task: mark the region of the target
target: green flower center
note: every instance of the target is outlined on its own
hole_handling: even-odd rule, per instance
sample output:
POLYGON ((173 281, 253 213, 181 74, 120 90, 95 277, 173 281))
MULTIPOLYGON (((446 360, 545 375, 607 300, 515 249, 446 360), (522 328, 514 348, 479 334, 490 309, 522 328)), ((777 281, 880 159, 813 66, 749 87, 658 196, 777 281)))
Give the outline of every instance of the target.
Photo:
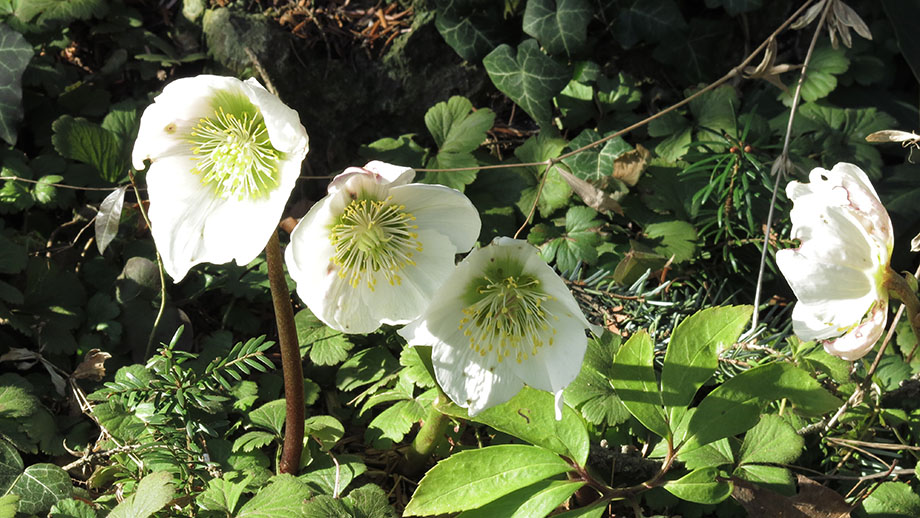
POLYGON ((422 243, 418 240, 417 227, 413 222, 416 218, 405 210, 405 206, 391 203, 392 197, 382 201, 365 199, 353 200, 330 230, 330 240, 335 249, 333 261, 339 268, 338 276, 347 279, 352 286, 357 287, 363 280, 373 292, 380 275, 391 285, 400 285, 402 280, 399 273, 404 267, 416 264, 413 259, 414 253, 423 251, 422 243))
POLYGON ((212 104, 215 113, 210 117, 201 119, 190 134, 188 140, 192 145, 195 163, 192 172, 201 176, 201 182, 210 185, 218 195, 224 198, 257 198, 265 196, 279 185, 279 162, 283 154, 272 146, 262 114, 244 95, 222 92, 214 97, 212 104))
POLYGON ((483 356, 494 352, 499 363, 512 356, 518 364, 537 354, 543 345, 554 345, 555 328, 544 344, 543 338, 549 330, 549 317, 542 307, 543 302, 554 299, 541 289, 539 279, 525 274, 508 276, 496 281, 486 276, 480 280, 474 294, 478 299, 462 311, 466 315, 461 319, 458 327, 469 339, 470 347, 483 356))

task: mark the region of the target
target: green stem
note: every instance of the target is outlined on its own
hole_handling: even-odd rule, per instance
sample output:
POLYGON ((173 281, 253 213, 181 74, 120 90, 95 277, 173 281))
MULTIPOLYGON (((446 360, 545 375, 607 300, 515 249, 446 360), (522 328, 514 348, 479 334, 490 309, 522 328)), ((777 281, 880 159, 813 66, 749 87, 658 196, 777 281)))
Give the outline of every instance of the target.
POLYGON ((283 266, 283 260, 277 231, 274 231, 265 249, 268 269, 268 273, 279 338, 286 403, 286 416, 284 440, 281 459, 279 463, 279 472, 296 474, 299 468, 304 436, 304 382, 299 346, 290 297, 283 266))
MULTIPOLYGON (((151 330, 149 334, 144 356, 145 360, 151 357, 156 333, 165 310, 166 293, 164 265, 159 251, 155 246, 155 253, 157 262, 160 284, 160 305, 151 330)), ((129 171, 129 178, 138 203, 139 211, 148 228, 152 229, 151 221, 149 219, 143 204, 143 200, 140 195, 133 172, 129 171)))
MULTIPOLYGON (((405 474, 415 474, 420 472, 425 466, 439 442, 443 437, 450 418, 437 409, 438 400, 435 400, 430 407, 419 431, 407 452, 404 467, 405 474)), ((447 398, 439 389, 438 398, 447 398)))
MULTIPOLYGON (((907 315, 908 322, 917 341, 920 345, 920 300, 909 282, 903 277, 889 268, 885 275, 884 286, 889 290, 894 292, 904 305, 907 315)), ((917 344, 906 357, 907 362, 911 361, 917 349, 917 344)))

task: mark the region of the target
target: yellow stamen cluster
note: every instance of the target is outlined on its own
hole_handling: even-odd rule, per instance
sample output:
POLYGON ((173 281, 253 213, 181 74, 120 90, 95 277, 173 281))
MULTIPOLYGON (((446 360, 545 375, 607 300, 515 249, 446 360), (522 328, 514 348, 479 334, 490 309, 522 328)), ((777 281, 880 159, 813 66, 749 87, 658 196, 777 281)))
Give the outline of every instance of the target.
POLYGON ((391 285, 400 285, 402 280, 399 273, 405 266, 415 265, 413 258, 415 252, 421 252, 423 248, 416 232, 418 226, 412 223, 417 219, 403 206, 391 203, 392 198, 388 197, 383 201, 364 199, 353 200, 346 208, 330 232, 330 240, 335 249, 334 264, 339 267, 338 275, 347 280, 355 288, 363 281, 373 291, 381 274, 391 285))
POLYGON ((515 361, 519 363, 537 354, 540 348, 546 345, 553 345, 556 332, 554 328, 545 344, 542 337, 549 332, 548 315, 542 307, 543 302, 554 298, 540 290, 540 280, 529 276, 509 276, 497 281, 485 278, 486 283, 477 289, 480 299, 464 309, 465 316, 461 319, 458 327, 469 339, 470 347, 482 356, 492 353, 496 354, 498 362, 502 362, 513 355, 515 361))
POLYGON ((240 198, 264 196, 278 185, 278 163, 282 155, 271 144, 263 118, 258 112, 235 115, 218 106, 212 117, 200 119, 189 138, 196 163, 191 172, 201 175, 201 182, 212 186, 218 194, 225 198, 234 197, 240 198))

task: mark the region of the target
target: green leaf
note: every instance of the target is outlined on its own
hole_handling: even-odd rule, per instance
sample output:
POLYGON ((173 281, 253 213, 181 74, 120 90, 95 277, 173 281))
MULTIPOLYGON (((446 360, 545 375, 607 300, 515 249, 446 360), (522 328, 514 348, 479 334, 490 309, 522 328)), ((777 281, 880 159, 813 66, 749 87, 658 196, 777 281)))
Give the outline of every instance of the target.
POLYGON ((666 36, 678 32, 684 28, 686 24, 674 0, 625 0, 616 3, 615 18, 611 32, 624 48, 630 48, 641 40, 653 43, 663 40, 666 36))
POLYGON ((14 14, 20 21, 28 23, 38 15, 37 24, 42 25, 57 22, 65 24, 75 20, 85 20, 93 17, 100 18, 108 12, 108 4, 103 0, 20 0, 14 14))
POLYGON ((747 432, 739 453, 739 464, 752 463, 763 463, 790 464, 798 458, 804 446, 804 440, 789 423, 777 415, 768 414, 761 417, 760 422, 747 432))
MULTIPOLYGON (((9 274, 13 274, 21 272, 26 267, 28 258, 27 252, 26 248, 15 243, 3 234, 0 234, 0 273, 9 274)), ((5 387, 0 387, 0 416, 3 413, 4 397, 11 397, 11 395, 5 395, 3 391, 5 387)))
POLYGON ((467 415, 466 410, 452 405, 443 410, 456 417, 469 419, 489 426, 498 430, 559 454, 564 455, 580 466, 585 466, 590 446, 587 430, 579 415, 567 406, 563 406, 563 417, 561 421, 555 420, 554 407, 554 396, 550 393, 525 386, 518 394, 506 403, 490 408, 471 418, 467 415))
POLYGON ((60 183, 64 177, 60 175, 45 175, 38 180, 33 189, 33 194, 35 201, 45 206, 55 206, 58 197, 57 195, 58 191, 54 184, 60 183))
POLYGON ((693 225, 688 222, 680 220, 674 220, 649 224, 644 229, 645 236, 654 242, 648 244, 652 246, 655 252, 665 257, 673 258, 673 263, 677 264, 689 261, 696 256, 697 244, 697 233, 693 225))
MULTIPOLYGON (((814 49, 801 90, 801 96, 804 101, 811 102, 826 97, 837 87, 837 80, 836 76, 844 73, 848 70, 850 62, 846 55, 844 48, 834 48, 826 44, 814 49)), ((781 93, 779 97, 786 106, 791 106, 792 100, 792 91, 781 93)))
POLYGON ((538 245, 541 250, 541 256, 548 262, 555 260, 559 270, 571 272, 583 261, 588 264, 594 264, 597 259, 597 247, 603 241, 597 230, 603 223, 596 218, 597 212, 588 207, 574 206, 568 209, 565 219, 565 232, 544 243, 538 243, 541 236, 539 232, 528 235, 528 241, 538 245))
POLYGON ((362 145, 358 152, 361 156, 370 160, 379 160, 390 163, 398 164, 409 167, 420 168, 424 165, 425 158, 428 154, 427 150, 414 141, 414 134, 406 134, 394 139, 389 137, 380 139, 367 145, 362 145))
POLYGON ((729 437, 746 431, 757 423, 763 406, 770 401, 785 398, 792 402, 800 413, 808 415, 819 415, 839 408, 842 402, 828 392, 806 372, 788 363, 780 362, 752 368, 728 380, 716 388, 703 399, 688 424, 689 439, 686 446, 688 450, 725 437, 729 437))
POLYGON ((245 503, 238 513, 234 518, 300 518, 306 516, 303 510, 305 500, 309 498, 311 492, 305 483, 288 474, 283 474, 274 477, 269 485, 261 489, 252 499, 245 503))
POLYGON ((471 171, 453 172, 438 172, 426 173, 424 182, 445 185, 462 191, 464 187, 475 179, 478 163, 472 154, 486 138, 486 132, 493 126, 495 114, 486 107, 472 112, 472 103, 466 98, 459 96, 453 96, 446 102, 440 102, 428 110, 425 115, 425 122, 438 148, 438 153, 427 163, 427 168, 437 169, 444 168, 473 167, 471 171))
MULTIPOLYGON (((522 163, 535 163, 558 157, 566 147, 565 139, 551 137, 549 132, 541 132, 537 135, 529 138, 520 146, 515 149, 514 154, 522 163)), ((547 217, 556 210, 567 205, 573 189, 553 167, 549 169, 537 207, 541 217, 547 217)), ((525 173, 533 178, 534 185, 524 190, 517 204, 522 214, 527 215, 530 211, 537 193, 540 178, 546 167, 531 166, 524 169, 525 173)))
POLYGON ((286 399, 279 399, 267 403, 249 413, 249 418, 253 425, 260 427, 273 432, 277 435, 281 436, 285 420, 286 406, 286 399))
MULTIPOLYGON (((426 413, 426 408, 415 399, 399 401, 378 414, 368 425, 366 436, 375 442, 381 438, 397 442, 402 441, 405 436, 419 420, 423 419, 426 413)), ((433 396, 429 401, 433 400, 433 396)))
POLYGON ((669 437, 671 432, 662 407, 661 394, 653 365, 654 351, 654 343, 646 331, 640 330, 632 335, 617 353, 610 376, 610 381, 622 402, 636 419, 652 432, 662 437, 669 437))
POLYGON ((795 495, 795 485, 791 472, 786 468, 775 466, 756 464, 743 464, 736 468, 732 473, 733 477, 752 482, 769 489, 784 494, 791 495, 795 495))
POLYGON ((627 420, 630 414, 616 393, 609 380, 613 372, 614 356, 620 347, 620 336, 609 332, 604 332, 600 338, 593 338, 589 340, 582 368, 577 378, 565 388, 564 394, 566 402, 572 406, 579 409, 586 420, 595 425, 605 423, 609 426, 614 426, 627 420))
POLYGON ((920 497, 914 492, 910 486, 902 482, 882 482, 862 503, 863 508, 870 518, 914 518, 920 515, 920 497))
POLYGON ((497 47, 483 59, 483 63, 490 78, 497 88, 525 111, 542 127, 549 127, 552 115, 550 104, 551 99, 563 89, 571 78, 571 74, 567 67, 556 62, 541 51, 536 40, 528 39, 521 43, 516 50, 506 44, 497 47))
POLYGON ((250 452, 261 449, 275 441, 279 436, 273 433, 260 430, 246 432, 234 440, 232 447, 232 451, 237 452, 250 452))
POLYGON ((360 457, 356 455, 336 454, 334 460, 329 456, 320 456, 310 464, 309 471, 298 478, 312 488, 325 494, 332 495, 341 494, 355 478, 365 472, 367 468, 360 457))
POLYGON ((127 498, 112 510, 107 518, 146 518, 152 515, 164 507, 172 500, 175 493, 172 474, 165 472, 155 472, 144 477, 139 483, 135 493, 127 498))
POLYGON ((383 345, 360 350, 353 355, 340 366, 336 376, 336 387, 343 391, 347 392, 378 381, 387 373, 397 370, 398 366, 398 361, 383 345))
POLYGON ((0 418, 16 419, 28 417, 38 411, 40 404, 37 399, 24 388, 14 385, 8 385, 4 386, 0 386, 0 418))
POLYGON ((65 157, 82 162, 95 167, 105 181, 114 183, 124 176, 126 169, 126 165, 122 159, 122 145, 118 137, 113 133, 92 122, 82 118, 74 118, 68 115, 63 115, 52 123, 53 134, 52 142, 56 151, 65 157))
POLYGON ((412 383, 421 388, 432 388, 436 384, 430 369, 431 363, 431 347, 421 346, 405 347, 400 354, 399 359, 399 363, 403 368, 400 375, 408 378, 412 383))
POLYGON ((715 480, 720 475, 717 468, 712 467, 695 470, 677 480, 670 481, 663 486, 666 490, 679 498, 692 502, 704 504, 713 504, 721 502, 730 496, 733 488, 732 483, 715 480))
POLYGON ((681 416, 699 389, 712 375, 718 365, 718 353, 733 344, 743 331, 751 317, 753 309, 750 305, 709 308, 698 312, 684 319, 675 329, 669 343, 661 373, 662 402, 667 410, 669 422, 673 426, 680 421, 681 416))
POLYGON ((582 48, 585 42, 587 26, 591 19, 593 12, 591 5, 585 0, 529 0, 526 6, 523 19, 523 29, 525 33, 537 39, 546 51, 550 54, 560 54, 564 53, 567 57, 571 57, 582 48))
POLYGON ((6 440, 0 440, 0 491, 5 494, 24 470, 24 464, 17 450, 6 440))
POLYGON ((23 73, 33 55, 33 48, 19 33, 12 30, 5 24, 0 23, 0 137, 10 145, 16 145, 18 134, 18 125, 23 117, 21 79, 23 73))
MULTIPOLYGON (((633 148, 620 137, 616 137, 600 147, 589 148, 571 157, 565 159, 561 161, 570 168, 573 174, 582 179, 592 182, 601 182, 610 180, 613 172, 615 159, 633 148)), ((591 129, 585 129, 567 145, 570 150, 575 150, 598 140, 604 136, 591 129)))
POLYGON ((224 473, 222 478, 213 478, 208 481, 207 488, 196 497, 196 503, 202 508, 206 510, 223 512, 232 515, 238 504, 240 498, 245 491, 253 476, 249 475, 236 482, 232 481, 239 476, 234 473, 224 473))
POLYGON ((684 25, 680 33, 658 45, 651 54, 654 59, 667 66, 672 80, 684 76, 683 83, 707 82, 708 79, 724 72, 724 60, 718 59, 723 55, 725 42, 733 37, 732 26, 721 19, 709 19, 699 16, 691 18, 688 26, 684 25))
POLYGON ((650 137, 667 137, 656 145, 655 152, 661 157, 669 161, 676 161, 686 153, 692 140, 692 127, 689 120, 675 112, 670 112, 650 122, 648 129, 650 137))
MULTIPOLYGON (((17 495, 10 494, 0 497, 0 518, 15 518, 18 507, 19 498, 17 495)), ((52 514, 52 518, 97 518, 95 513, 86 503, 80 502, 83 508, 88 509, 88 512, 79 514, 75 513, 63 516, 52 514)), ((63 502, 73 502, 73 500, 63 500, 63 502)))
POLYGON ((317 442, 320 446, 320 451, 327 452, 344 436, 344 428, 341 422, 332 416, 323 415, 309 417, 305 420, 304 429, 305 436, 317 442))
POLYGON ((554 480, 543 480, 527 487, 515 491, 476 509, 463 512, 456 518, 542 518, 546 516, 573 495, 585 482, 581 482, 554 480))
POLYGON ((592 505, 575 509, 561 513, 553 515, 554 518, 602 518, 609 502, 604 501, 592 505))
POLYGON ((295 325, 297 329, 298 339, 302 355, 309 351, 310 360, 319 365, 334 365, 342 362, 348 358, 348 352, 353 348, 353 344, 344 333, 332 329, 324 324, 307 309, 303 309, 295 315, 295 325))
POLYGON ((72 496, 73 488, 70 476, 62 469, 54 464, 41 463, 28 466, 5 493, 19 496, 18 512, 26 515, 46 513, 58 501, 72 496))
POLYGON ((352 491, 344 500, 352 508, 353 516, 364 518, 397 518, 396 512, 390 505, 387 493, 381 488, 373 484, 367 484, 352 491))
POLYGON ((475 509, 512 492, 552 476, 570 471, 572 467, 556 454, 540 447, 521 445, 498 445, 475 450, 460 451, 441 461, 423 477, 405 510, 405 516, 426 516, 475 509))
POLYGON ((734 458, 731 446, 727 439, 721 439, 694 450, 687 451, 679 450, 678 459, 684 463, 687 470, 696 470, 702 468, 717 467, 734 463, 734 458))
POLYGON ((471 62, 475 62, 494 48, 499 42, 502 36, 500 24, 496 22, 502 18, 501 10, 496 2, 489 0, 484 1, 468 0, 439 0, 435 2, 437 9, 437 14, 435 20, 435 26, 447 44, 464 59, 471 62))
POLYGON ((716 135, 710 131, 698 133, 697 140, 713 140, 719 134, 723 132, 732 135, 737 135, 737 123, 736 118, 739 112, 740 104, 735 89, 729 85, 724 85, 704 93, 690 102, 690 109, 694 116, 699 127, 715 131, 716 135))

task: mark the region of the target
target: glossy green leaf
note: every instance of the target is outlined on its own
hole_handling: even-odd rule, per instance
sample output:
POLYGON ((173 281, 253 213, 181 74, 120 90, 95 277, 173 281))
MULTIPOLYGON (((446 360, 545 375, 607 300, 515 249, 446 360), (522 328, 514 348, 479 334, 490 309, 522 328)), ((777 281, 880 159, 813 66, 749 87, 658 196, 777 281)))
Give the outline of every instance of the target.
POLYGON ((16 449, 7 440, 0 440, 0 493, 5 493, 12 485, 24 470, 24 464, 20 455, 16 449))
POLYGON ((251 499, 244 504, 234 518, 301 518, 305 516, 303 512, 304 501, 312 494, 305 483, 288 474, 282 474, 273 478, 271 483, 262 489, 251 499))
POLYGON ((126 174, 127 167, 122 158, 122 143, 115 134, 94 123, 82 118, 74 118, 68 115, 63 115, 52 123, 53 134, 52 140, 55 150, 63 156, 95 167, 105 181, 114 183, 126 174))
POLYGON ((616 16, 611 32, 624 48, 630 48, 642 40, 652 43, 660 41, 668 35, 679 31, 684 28, 686 24, 676 2, 672 0, 623 0, 615 3, 616 9, 610 11, 616 16))
POLYGON ((862 507, 870 518, 914 518, 920 515, 920 497, 908 484, 901 482, 882 482, 862 503, 862 507))
POLYGON ((730 496, 733 488, 730 482, 718 481, 719 472, 717 468, 704 468, 691 472, 677 480, 670 481, 663 486, 666 490, 679 498, 692 502, 704 504, 713 504, 721 502, 730 496))
POLYGON ((531 116, 543 128, 549 127, 552 115, 550 100, 563 89, 571 78, 571 74, 567 67, 555 61, 543 53, 536 40, 528 39, 519 44, 516 50, 506 44, 501 45, 488 54, 482 61, 494 85, 531 116))
POLYGON ((6 24, 0 23, 0 137, 10 145, 16 145, 18 133, 18 126, 23 117, 21 77, 33 55, 33 49, 23 36, 9 28, 6 24))
POLYGON ((739 463, 765 463, 790 464, 798 458, 804 447, 804 440, 789 423, 779 416, 772 414, 767 414, 762 416, 758 424, 749 430, 746 434, 739 453, 739 463))
POLYGON ((39 463, 28 466, 16 479, 11 486, 4 494, 13 494, 19 496, 18 512, 26 515, 46 513, 58 500, 70 498, 73 492, 73 486, 69 475, 57 465, 45 463, 39 463))
POLYGON ((279 399, 267 403, 252 411, 248 414, 249 418, 253 425, 270 431, 279 436, 281 435, 285 420, 286 404, 286 399, 279 399))
POLYGON ((523 24, 524 32, 537 39, 546 51, 550 54, 564 54, 570 58, 583 47, 586 39, 586 30, 592 16, 592 7, 587 0, 529 0, 524 11, 523 24))
POLYGON ((465 167, 473 169, 467 171, 437 172, 425 173, 424 182, 444 185, 463 191, 466 185, 472 182, 475 178, 478 163, 472 154, 486 138, 486 132, 493 126, 495 115, 489 108, 483 108, 473 111, 472 103, 466 97, 454 96, 447 101, 438 103, 425 113, 425 123, 438 148, 437 154, 428 161, 426 167, 432 169, 445 169, 465 167))
POLYGON ((435 26, 446 43, 465 60, 472 62, 476 62, 494 48, 502 38, 501 26, 499 22, 502 17, 501 8, 497 3, 489 0, 436 0, 434 3, 437 11, 435 26))
POLYGON ((646 331, 640 330, 632 335, 628 341, 622 345, 616 356, 611 374, 610 381, 621 400, 633 416, 647 428, 661 437, 667 437, 672 433, 662 407, 661 394, 653 365, 654 351, 654 343, 646 331))
MULTIPOLYGON (((682 462, 688 470, 695 470, 703 468, 724 466, 725 465, 734 463, 734 455, 730 444, 727 439, 721 439, 710 443, 702 447, 689 451, 679 450, 678 459, 682 462)), ((679 440, 683 437, 678 437, 680 430, 675 433, 675 440, 679 440)))
MULTIPOLYGON (((541 132, 537 135, 529 138, 514 151, 515 156, 521 163, 535 163, 558 157, 566 147, 566 143, 564 139, 552 137, 549 132, 541 132)), ((572 188, 554 168, 550 168, 538 201, 537 208, 541 217, 547 217, 555 211, 567 205, 572 194, 572 188)), ((527 215, 530 211, 537 193, 539 181, 546 168, 543 166, 531 166, 523 168, 525 175, 533 179, 533 186, 528 188, 523 191, 517 205, 522 214, 527 215)))
POLYGON ((585 482, 580 482, 556 480, 543 480, 532 485, 518 490, 489 503, 479 508, 461 513, 456 518, 493 518, 497 517, 510 518, 543 518, 572 496, 585 482))
POLYGON ((616 393, 609 380, 613 369, 614 357, 620 346, 620 336, 609 332, 604 332, 600 338, 593 338, 589 340, 584 362, 577 378, 565 388, 564 394, 566 402, 581 411, 583 417, 592 424, 605 423, 609 426, 614 426, 627 420, 630 414, 616 393))
POLYGON ((173 498, 175 492, 172 474, 165 472, 155 472, 144 477, 137 486, 135 493, 127 498, 112 510, 107 518, 147 518, 166 506, 173 498))
POLYGON ((405 516, 427 516, 476 509, 505 495, 545 479, 572 470, 571 466, 555 453, 539 447, 523 445, 498 445, 475 450, 460 451, 441 461, 423 477, 405 510, 405 516))
POLYGON ((686 318, 676 327, 670 340, 661 373, 662 401, 668 412, 669 423, 675 424, 686 407, 690 404, 699 388, 710 378, 718 365, 718 352, 733 345, 745 328, 752 314, 753 308, 749 306, 710 307, 686 318))

